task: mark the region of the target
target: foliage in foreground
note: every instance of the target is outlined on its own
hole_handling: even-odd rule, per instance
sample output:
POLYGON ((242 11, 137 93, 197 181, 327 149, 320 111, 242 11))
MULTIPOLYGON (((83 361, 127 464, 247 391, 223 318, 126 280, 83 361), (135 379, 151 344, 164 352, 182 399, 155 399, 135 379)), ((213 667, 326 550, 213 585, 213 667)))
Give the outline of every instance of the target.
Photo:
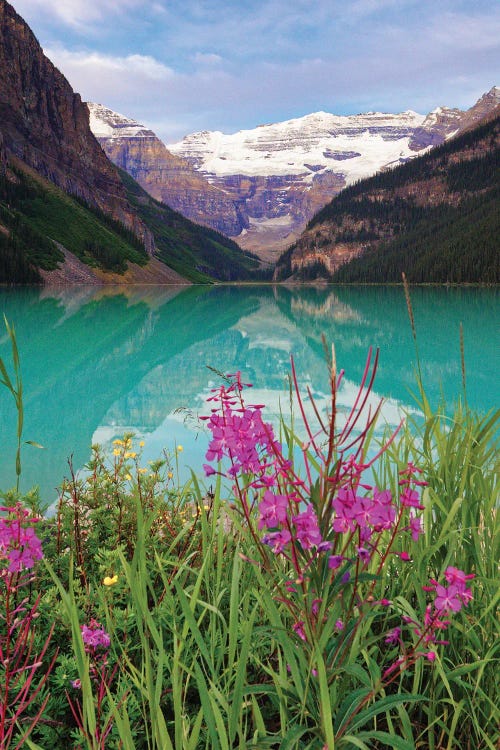
POLYGON ((369 451, 375 414, 360 422, 374 373, 367 369, 355 408, 343 423, 336 415, 335 396, 340 380, 331 362, 332 401, 328 421, 317 411, 317 429, 306 418, 306 443, 284 424, 281 442, 261 416, 261 405, 247 406, 239 376, 229 378, 213 396, 208 459, 227 458, 223 466, 206 467, 216 485, 206 491, 195 477, 183 488, 176 483, 175 456, 144 466, 132 435, 116 441, 111 457, 95 446, 87 471, 64 482, 55 516, 42 518, 36 494, 26 496, 22 510, 15 491, 7 495, 2 527, 0 596, 8 617, 0 623, 0 660, 16 688, 0 695, 2 747, 149 748, 187 750, 202 748, 318 748, 495 748, 498 738, 498 588, 495 583, 498 542, 494 437, 498 417, 480 418, 460 408, 451 419, 424 409, 426 419, 385 442, 385 452, 369 451), (9 668, 15 652, 17 668, 9 668))

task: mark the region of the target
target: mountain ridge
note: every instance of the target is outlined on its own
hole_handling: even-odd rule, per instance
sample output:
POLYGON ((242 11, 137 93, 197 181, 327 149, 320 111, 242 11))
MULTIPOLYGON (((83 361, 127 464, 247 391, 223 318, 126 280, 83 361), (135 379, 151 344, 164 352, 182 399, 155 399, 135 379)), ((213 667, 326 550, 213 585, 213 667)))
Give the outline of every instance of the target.
POLYGON ((88 125, 88 111, 80 96, 74 92, 65 77, 44 54, 35 36, 29 27, 6 0, 0 0, 0 125, 7 159, 11 153, 68 193, 107 213, 133 232, 143 243, 150 256, 154 250, 154 242, 151 234, 128 205, 123 187, 114 167, 104 156, 88 125))

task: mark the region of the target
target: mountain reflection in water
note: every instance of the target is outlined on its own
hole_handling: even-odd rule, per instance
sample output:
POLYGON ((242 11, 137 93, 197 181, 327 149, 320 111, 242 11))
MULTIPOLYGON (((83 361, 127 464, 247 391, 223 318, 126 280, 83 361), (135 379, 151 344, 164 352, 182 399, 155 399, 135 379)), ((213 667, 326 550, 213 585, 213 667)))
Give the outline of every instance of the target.
MULTIPOLYGON (((15 327, 21 356, 25 411, 24 440, 34 440, 45 446, 43 451, 25 445, 22 452, 22 489, 39 484, 44 500, 51 502, 56 496, 55 488, 67 472, 68 456, 76 469, 87 463, 93 441, 107 445, 130 430, 146 441, 144 461, 158 457, 163 449, 183 443, 183 476, 187 476, 189 466, 200 469, 207 440, 187 415, 208 412, 203 400, 218 378, 207 366, 226 372, 241 370, 245 381, 255 384, 249 400, 269 404, 271 420, 288 401, 289 358, 292 352, 302 386, 308 385, 321 403, 326 403, 328 380, 321 336, 335 344, 338 369, 345 369, 345 382, 338 396, 342 411, 348 411, 362 375, 369 347, 380 348, 380 362, 374 388, 376 395, 386 397, 383 415, 388 423, 397 424, 402 409, 417 409, 409 390, 415 392, 415 353, 403 290, 396 287, 296 287, 220 286, 164 287, 86 287, 0 290, 1 310, 15 327)), ((460 395, 462 387, 458 325, 463 322, 467 373, 467 394, 470 405, 484 411, 498 403, 498 343, 497 339, 498 295, 495 289, 414 288, 412 296, 422 370, 427 392, 434 406, 444 397, 449 404, 460 395)), ((16 417, 11 395, 3 388, 0 394, 0 489, 14 485, 16 417)), ((10 364, 9 343, 5 335, 0 336, 0 356, 10 364)))

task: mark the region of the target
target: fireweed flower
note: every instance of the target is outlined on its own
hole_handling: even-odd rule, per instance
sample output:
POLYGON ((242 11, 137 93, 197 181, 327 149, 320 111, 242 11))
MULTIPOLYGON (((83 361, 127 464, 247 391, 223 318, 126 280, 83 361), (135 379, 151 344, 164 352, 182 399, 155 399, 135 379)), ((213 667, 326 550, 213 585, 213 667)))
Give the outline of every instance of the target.
POLYGON ((98 649, 107 650, 110 646, 110 637, 96 620, 92 619, 88 625, 82 625, 81 628, 82 639, 85 646, 85 650, 89 653, 94 654, 98 649))
POLYGON ((459 611, 462 607, 462 601, 459 588, 453 585, 448 588, 438 584, 436 587, 436 598, 434 603, 436 608, 436 610, 450 612, 459 611))
POLYGON ((341 555, 334 555, 329 557, 328 562, 328 567, 335 570, 339 568, 342 564, 345 558, 341 555))
MULTIPOLYGON (((382 566, 395 555, 403 562, 410 563, 411 557, 405 546, 393 547, 395 539, 417 541, 424 532, 420 511, 424 509, 419 488, 427 484, 419 478, 421 471, 410 462, 399 474, 399 492, 393 496, 389 490, 377 488, 363 480, 369 466, 358 462, 361 453, 359 447, 351 456, 342 454, 334 469, 321 446, 321 430, 316 431, 306 423, 308 438, 302 449, 311 453, 314 460, 307 464, 307 482, 300 479, 292 459, 284 458, 282 446, 275 438, 272 425, 262 419, 262 405, 245 405, 242 393, 241 373, 235 373, 229 383, 213 390, 208 400, 214 405, 209 416, 204 417, 211 435, 204 468, 207 476, 217 473, 210 463, 228 460, 230 466, 221 472, 234 480, 233 489, 256 541, 266 546, 276 555, 283 555, 285 569, 278 572, 281 582, 283 571, 289 580, 277 585, 280 601, 287 605, 293 617, 292 630, 308 649, 306 634, 313 625, 320 631, 322 624, 317 619, 323 590, 315 590, 311 606, 307 587, 322 565, 322 574, 345 609, 335 623, 336 630, 347 632, 353 617, 349 602, 387 608, 395 605, 375 589, 376 581, 365 581, 359 573, 372 559, 379 561, 375 578, 380 576, 382 566), (331 493, 315 501, 315 479, 320 490, 328 483, 331 493), (253 528, 253 508, 258 511, 257 529, 263 532, 259 539, 253 528), (341 590, 344 586, 350 591, 345 598, 341 590), (319 476, 312 476, 312 465, 319 476)), ((468 604, 472 595, 466 584, 472 576, 450 566, 445 571, 445 585, 432 580, 426 590, 433 592, 435 600, 426 607, 422 623, 405 616, 401 617, 401 627, 395 627, 385 635, 385 643, 401 646, 401 654, 383 673, 384 679, 403 671, 422 656, 432 663, 436 657, 433 647, 447 644, 441 637, 449 622, 449 616, 468 604), (404 646, 402 632, 410 629, 416 637, 416 646, 404 646)), ((330 431, 330 447, 340 446, 344 435, 351 435, 345 429, 340 435, 330 431)), ((263 552, 268 572, 272 575, 271 559, 263 552)), ((329 601, 324 599, 325 612, 329 612, 329 601)), ((300 399, 297 382, 293 380, 297 395, 300 399)), ((325 424, 335 431, 335 424, 325 424)), ((366 431, 372 423, 368 417, 366 431)))
POLYGON ((419 536, 423 534, 424 530, 421 518, 413 514, 413 511, 410 511, 410 516, 409 529, 411 532, 412 539, 415 541, 418 541, 419 536))
POLYGON ((398 643, 401 637, 401 628, 399 627, 398 627, 393 628, 385 638, 385 643, 389 644, 398 643))
POLYGON ((319 528, 315 512, 310 504, 305 511, 299 514, 292 519, 296 529, 296 537, 303 549, 309 549, 314 546, 318 546, 322 542, 322 537, 319 528))
POLYGON ((298 635, 301 640, 306 641, 306 637, 304 629, 304 622, 302 621, 297 621, 292 627, 292 628, 297 635, 298 635))
POLYGON ((414 507, 420 509, 424 509, 424 506, 420 504, 420 497, 418 492, 410 487, 406 487, 403 491, 400 496, 400 501, 403 506, 414 507))
POLYGON ((263 498, 259 505, 259 518, 258 529, 266 528, 270 529, 278 526, 286 522, 287 518, 288 500, 285 495, 276 495, 269 490, 264 493, 263 498))
POLYGON ((14 506, 1 508, 7 515, 0 519, 0 559, 8 560, 8 572, 15 572, 33 568, 36 561, 42 559, 43 555, 41 542, 34 531, 33 526, 38 520, 18 503, 14 506))
POLYGON ((271 548, 275 554, 279 554, 283 552, 290 543, 292 538, 290 532, 286 529, 281 530, 283 531, 274 532, 267 534, 262 538, 262 542, 271 548))
POLYGON ((356 515, 357 511, 355 507, 358 499, 353 490, 348 488, 341 487, 337 495, 332 501, 332 506, 335 512, 335 517, 333 523, 333 529, 338 533, 344 533, 348 531, 354 531, 356 526, 356 515))

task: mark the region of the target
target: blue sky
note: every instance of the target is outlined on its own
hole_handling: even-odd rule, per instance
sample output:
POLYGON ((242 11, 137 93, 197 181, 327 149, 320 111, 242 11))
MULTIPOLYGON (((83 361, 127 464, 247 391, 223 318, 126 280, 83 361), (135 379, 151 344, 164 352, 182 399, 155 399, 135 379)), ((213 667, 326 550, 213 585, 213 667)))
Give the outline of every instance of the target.
POLYGON ((46 52, 84 99, 102 103, 151 127, 167 143, 194 131, 206 129, 232 132, 321 110, 341 114, 374 111, 396 112, 411 109, 425 113, 442 104, 462 108, 470 107, 484 91, 500 83, 500 3, 496 0, 238 0, 149 0, 11 0, 17 11, 28 22, 46 52))

